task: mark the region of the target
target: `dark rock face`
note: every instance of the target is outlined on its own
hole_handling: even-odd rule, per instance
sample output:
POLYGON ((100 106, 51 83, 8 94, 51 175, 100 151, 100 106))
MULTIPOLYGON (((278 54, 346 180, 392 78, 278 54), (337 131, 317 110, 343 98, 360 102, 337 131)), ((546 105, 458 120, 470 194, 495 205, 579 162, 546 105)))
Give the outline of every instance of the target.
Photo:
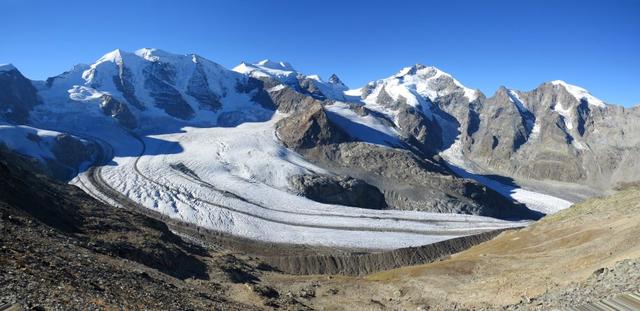
POLYGON ((30 110, 41 102, 31 81, 26 78, 16 69, 5 71, 0 71, 0 118, 13 123, 24 124, 28 121, 30 110))
POLYGON ((417 158, 414 154, 406 150, 389 148, 363 143, 343 143, 324 146, 311 150, 299 151, 306 157, 322 167, 363 180, 381 190, 384 194, 388 206, 398 209, 471 214, 503 218, 534 218, 538 217, 526 208, 471 180, 463 179, 451 175, 447 168, 429 160, 417 158))
POLYGON ((241 81, 236 84, 236 91, 248 94, 252 94, 252 100, 257 103, 265 109, 274 110, 278 109, 276 103, 267 90, 280 84, 280 82, 273 79, 267 78, 258 79, 252 77, 248 77, 246 81, 241 81))
POLYGON ((261 78, 248 77, 247 82, 236 84, 236 90, 243 93, 252 94, 252 100, 266 109, 275 110, 286 113, 292 112, 312 106, 315 103, 322 103, 326 97, 320 93, 311 96, 310 92, 321 92, 315 85, 313 80, 309 79, 300 79, 307 88, 302 88, 297 80, 290 85, 269 77, 259 77, 261 78))
POLYGON ((144 110, 145 108, 143 104, 138 99, 135 95, 135 88, 131 82, 133 76, 130 70, 123 65, 125 64, 119 64, 118 67, 119 71, 119 75, 113 77, 113 81, 116 87, 122 94, 126 101, 131 105, 135 107, 140 110, 144 110))
POLYGON ((164 110, 168 114, 174 117, 185 120, 193 118, 195 113, 193 109, 184 99, 178 90, 173 87, 175 73, 173 69, 169 64, 157 62, 153 62, 147 67, 145 73, 145 86, 149 91, 150 96, 154 98, 156 106, 164 110))
POLYGON ((118 120, 120 124, 127 128, 131 129, 137 127, 137 121, 135 117, 131 112, 128 107, 128 106, 108 95, 104 95, 102 98, 101 111, 106 115, 113 117, 118 120))
POLYGON ((577 117, 577 123, 578 121, 577 129, 580 136, 584 136, 588 127, 593 127, 593 123, 591 119, 591 110, 587 101, 581 99, 580 104, 576 107, 577 117))
POLYGON ((97 153, 97 147, 91 143, 85 143, 70 135, 66 134, 58 135, 51 149, 51 151, 55 158, 47 160, 46 163, 48 174, 59 180, 66 181, 72 179, 77 173, 79 168, 83 163, 92 161, 97 153))
POLYGON ((379 92, 376 102, 380 105, 394 109, 397 108, 398 102, 395 101, 386 91, 384 85, 381 90, 379 92))
MULTIPOLYGON (((61 181, 68 181, 77 175, 81 165, 91 163, 95 158, 99 148, 90 142, 82 141, 75 137, 68 134, 61 134, 56 136, 54 141, 47 145, 50 151, 53 155, 53 158, 43 158, 42 160, 17 153, 11 150, 0 141, 0 155, 11 155, 22 162, 29 162, 28 169, 61 181)), ((26 137, 30 140, 37 144, 43 144, 42 137, 32 133, 28 133, 26 137)))
POLYGON ((372 83, 370 83, 364 87, 363 87, 361 91, 360 98, 363 99, 367 98, 372 92, 376 85, 373 81, 372 83))
POLYGON ((346 176, 330 176, 308 175, 296 175, 291 177, 290 182, 293 188, 301 192, 305 197, 322 203, 335 204, 374 209, 382 209, 386 207, 383 194, 377 188, 370 185, 363 181, 346 176))
POLYGON ((529 120, 534 117, 527 111, 520 111, 509 95, 507 89, 501 88, 494 97, 487 100, 479 109, 477 126, 473 126, 474 130, 471 134, 474 142, 472 152, 480 156, 498 159, 510 158, 512 154, 516 152, 527 139, 531 131, 533 125, 529 120))
POLYGON ((193 97, 200 103, 201 107, 216 111, 222 107, 222 104, 218 95, 211 91, 207 77, 201 64, 197 62, 195 70, 187 85, 187 94, 193 97))
POLYGON ((77 167, 84 162, 91 160, 96 151, 96 146, 90 143, 85 144, 85 143, 70 135, 66 134, 63 134, 56 137, 56 141, 52 149, 52 151, 57 160, 66 165, 72 167, 77 167))
POLYGON ((312 97, 316 99, 323 100, 327 99, 326 95, 322 93, 322 92, 317 86, 314 80, 306 78, 298 78, 297 82, 298 84, 298 91, 304 94, 312 97))
POLYGON ((321 103, 321 101, 305 95, 296 91, 289 87, 285 87, 281 89, 276 91, 265 92, 268 97, 270 102, 272 102, 274 107, 276 107, 279 111, 287 113, 313 106, 316 103, 321 103))
POLYGON ((427 117, 417 109, 404 104, 399 110, 397 117, 397 122, 402 133, 409 138, 409 143, 418 147, 424 153, 428 155, 432 155, 436 154, 443 144, 443 136, 442 129, 436 121, 427 117))
POLYGON ((329 83, 334 85, 340 88, 347 89, 347 87, 336 74, 332 74, 329 78, 328 81, 329 83))

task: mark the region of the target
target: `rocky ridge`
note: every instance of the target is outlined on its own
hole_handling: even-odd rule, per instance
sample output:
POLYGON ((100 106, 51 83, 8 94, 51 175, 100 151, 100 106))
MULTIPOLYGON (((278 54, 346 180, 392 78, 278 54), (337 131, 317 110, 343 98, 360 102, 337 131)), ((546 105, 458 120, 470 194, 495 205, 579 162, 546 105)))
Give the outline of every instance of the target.
POLYGON ((401 209, 476 214, 504 218, 536 218, 536 214, 521 205, 514 204, 495 192, 473 181, 459 178, 453 175, 443 163, 424 158, 420 158, 406 150, 384 147, 350 140, 348 135, 338 126, 330 122, 322 105, 317 103, 280 121, 276 127, 280 139, 287 147, 295 150, 313 162, 332 171, 357 178, 380 189, 385 196, 386 205, 401 209))

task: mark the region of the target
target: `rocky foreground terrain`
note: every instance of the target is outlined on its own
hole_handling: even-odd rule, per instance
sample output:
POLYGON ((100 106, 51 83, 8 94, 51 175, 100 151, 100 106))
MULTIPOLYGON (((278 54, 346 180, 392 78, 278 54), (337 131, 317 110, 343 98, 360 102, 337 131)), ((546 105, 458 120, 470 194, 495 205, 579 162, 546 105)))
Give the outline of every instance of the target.
POLYGON ((0 163, 0 232, 0 303, 18 303, 26 309, 45 310, 128 309, 216 309, 247 310, 251 307, 228 299, 222 283, 244 278, 248 280, 257 279, 248 272, 254 268, 231 255, 213 252, 186 242, 171 232, 165 224, 142 215, 104 205, 96 201, 75 187, 60 184, 16 166, 16 161, 7 162, 5 157, 0 163))
POLYGON ((633 185, 611 197, 593 199, 547 218, 525 229, 504 232, 494 239, 435 263, 392 270, 366 276, 295 276, 276 271, 262 260, 242 253, 224 243, 205 242, 173 233, 165 223, 131 210, 113 208, 98 202, 73 186, 65 185, 29 172, 30 163, 14 155, 3 153, 0 168, 0 302, 35 310, 131 310, 144 309, 187 310, 282 309, 287 310, 336 309, 373 310, 377 309, 416 310, 483 309, 539 310, 572 305, 638 289, 640 248, 637 238, 640 228, 640 191, 633 185))

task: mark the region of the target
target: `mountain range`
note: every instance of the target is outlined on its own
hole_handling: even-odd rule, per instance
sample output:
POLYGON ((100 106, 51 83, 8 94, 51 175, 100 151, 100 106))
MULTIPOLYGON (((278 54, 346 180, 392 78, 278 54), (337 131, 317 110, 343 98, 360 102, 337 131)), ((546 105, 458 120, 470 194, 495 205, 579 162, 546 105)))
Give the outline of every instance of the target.
POLYGON ((243 62, 231 70, 195 54, 177 55, 156 49, 142 49, 132 53, 118 50, 106 54, 91 65, 78 64, 68 71, 44 81, 31 81, 11 65, 0 65, 0 146, 31 158, 40 171, 73 184, 110 205, 137 204, 182 221, 244 237, 274 242, 385 249, 426 244, 472 233, 524 225, 583 198, 605 193, 622 184, 638 181, 640 174, 640 106, 629 108, 608 104, 582 88, 558 80, 543 83, 529 92, 500 87, 491 97, 468 87, 440 69, 417 64, 402 69, 387 78, 373 80, 361 88, 349 89, 336 74, 326 80, 296 71, 290 63, 266 60, 251 64, 243 62))

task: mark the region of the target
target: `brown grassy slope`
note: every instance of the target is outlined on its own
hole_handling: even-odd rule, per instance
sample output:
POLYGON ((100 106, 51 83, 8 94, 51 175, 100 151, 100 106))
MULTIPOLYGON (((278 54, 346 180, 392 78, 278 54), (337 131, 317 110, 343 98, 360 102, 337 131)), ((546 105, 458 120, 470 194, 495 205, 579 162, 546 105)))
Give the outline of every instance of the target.
MULTIPOLYGON (((505 232, 494 239, 457 254, 446 260, 429 264, 396 269, 370 275, 364 278, 340 278, 322 282, 324 287, 338 289, 338 294, 317 297, 315 306, 341 309, 348 307, 354 310, 373 309, 377 306, 384 309, 415 309, 419 306, 431 305, 438 309, 446 309, 456 305, 470 308, 493 307, 516 303, 525 297, 532 297, 565 287, 571 283, 584 280, 596 270, 602 267, 611 267, 618 261, 629 258, 640 258, 640 188, 631 188, 609 197, 591 199, 542 220, 522 230, 505 232)), ((296 286, 296 281, 290 280, 292 286, 296 286)))
POLYGON ((452 300, 471 303, 482 302, 493 304, 515 303, 523 296, 535 296, 555 287, 568 285, 571 281, 578 281, 586 278, 595 270, 601 267, 610 266, 623 259, 640 257, 640 189, 629 189, 610 197, 591 199, 559 213, 546 218, 526 229, 504 233, 494 240, 479 245, 454 256, 449 260, 427 265, 411 267, 389 271, 370 276, 369 280, 402 281, 411 278, 413 283, 420 281, 432 284, 447 282, 448 296, 452 300), (442 275, 441 282, 435 280, 442 275))

